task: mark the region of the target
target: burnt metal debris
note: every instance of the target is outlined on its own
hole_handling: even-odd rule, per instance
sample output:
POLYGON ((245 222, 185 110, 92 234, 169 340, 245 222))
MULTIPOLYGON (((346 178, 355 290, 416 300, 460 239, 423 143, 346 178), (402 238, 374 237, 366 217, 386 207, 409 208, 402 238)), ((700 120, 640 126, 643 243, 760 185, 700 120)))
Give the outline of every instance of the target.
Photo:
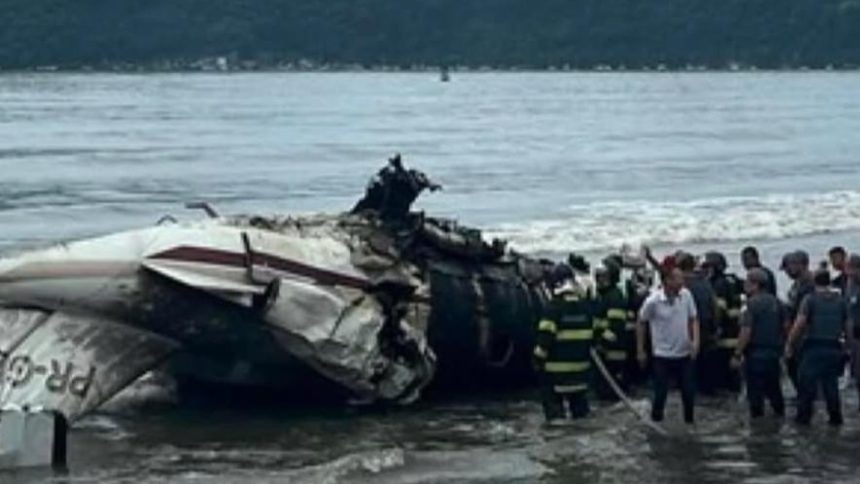
POLYGON ((221 216, 211 208, 209 219, 187 223, 175 222, 61 245, 0 260, 0 358, 0 404, 30 405, 58 411, 71 421, 91 411, 147 371, 162 366, 181 382, 217 388, 268 389, 292 401, 327 395, 371 401, 410 403, 424 393, 436 394, 529 384, 534 378, 531 361, 535 327, 548 297, 544 288, 547 265, 509 250, 502 240, 485 241, 480 231, 410 210, 420 193, 442 189, 420 171, 405 168, 398 154, 374 177, 361 201, 347 214, 294 217, 221 216))

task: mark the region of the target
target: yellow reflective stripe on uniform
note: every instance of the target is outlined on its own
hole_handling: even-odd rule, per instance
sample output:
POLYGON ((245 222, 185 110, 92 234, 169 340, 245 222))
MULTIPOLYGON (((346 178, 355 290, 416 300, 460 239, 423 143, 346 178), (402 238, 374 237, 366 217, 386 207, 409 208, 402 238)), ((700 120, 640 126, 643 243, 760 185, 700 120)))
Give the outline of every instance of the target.
POLYGON ((606 319, 599 318, 595 318, 593 324, 594 327, 598 329, 605 329, 609 327, 609 321, 606 319))
POLYGON ((536 346, 533 353, 535 357, 542 359, 546 359, 549 353, 540 346, 536 346))
POLYGON ((547 373, 574 373, 586 371, 590 369, 590 362, 547 362, 544 368, 547 373))
POLYGON ((614 342, 618 340, 618 338, 616 334, 612 331, 608 329, 607 329, 603 331, 601 336, 603 340, 610 342, 614 342))
POLYGON ((588 390, 588 386, 584 384, 578 384, 576 385, 554 385, 553 390, 557 393, 572 393, 583 392, 588 390))
POLYGON ((587 341, 593 339, 593 330, 589 329, 582 329, 580 330, 562 330, 557 333, 556 339, 559 341, 587 341))
POLYGON ((727 310, 727 315, 730 317, 734 318, 739 317, 741 313, 741 309, 733 308, 727 310))
POLYGON ((727 309, 728 305, 726 300, 722 298, 714 298, 716 299, 716 303, 719 308, 725 310, 727 309))
POLYGON ((611 350, 606 352, 606 359, 609 361, 627 361, 627 352, 622 350, 611 350))
POLYGON ((732 349, 737 348, 738 344, 738 339, 734 338, 725 338, 727 339, 722 339, 718 341, 717 346, 720 348, 728 349, 732 349))
POLYGON ((625 310, 621 309, 609 309, 607 312, 607 318, 612 319, 626 319, 627 317, 627 313, 625 310))
POLYGON ((634 322, 629 322, 625 325, 625 329, 628 331, 635 331, 636 329, 636 323, 634 322))
POLYGON ((546 319, 542 319, 539 324, 538 329, 540 331, 544 331, 552 333, 556 333, 557 329, 556 323, 554 321, 546 319))
POLYGON ((631 311, 627 311, 627 318, 633 320, 635 320, 637 316, 637 314, 635 311, 629 310, 631 311))

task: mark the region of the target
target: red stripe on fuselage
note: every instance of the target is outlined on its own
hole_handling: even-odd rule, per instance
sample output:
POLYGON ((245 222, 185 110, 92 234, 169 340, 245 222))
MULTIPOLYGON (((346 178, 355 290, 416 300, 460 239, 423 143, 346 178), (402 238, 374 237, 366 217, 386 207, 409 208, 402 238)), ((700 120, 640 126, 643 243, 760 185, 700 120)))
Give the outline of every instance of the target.
MULTIPOLYGON (((316 267, 294 260, 282 258, 267 253, 253 252, 252 259, 254 264, 282 271, 312 279, 321 284, 328 285, 337 285, 364 290, 369 289, 371 285, 368 280, 316 267)), ((187 246, 179 246, 150 256, 151 259, 162 259, 237 267, 246 267, 245 254, 237 253, 210 248, 187 246)))

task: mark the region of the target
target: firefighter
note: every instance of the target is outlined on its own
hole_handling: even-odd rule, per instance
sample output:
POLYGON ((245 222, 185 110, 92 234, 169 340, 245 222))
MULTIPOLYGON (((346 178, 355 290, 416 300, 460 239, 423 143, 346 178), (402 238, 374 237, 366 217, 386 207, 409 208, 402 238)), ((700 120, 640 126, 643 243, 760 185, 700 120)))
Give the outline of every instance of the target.
MULTIPOLYGON (((628 313, 627 309, 628 303, 619 286, 620 278, 620 268, 613 259, 608 258, 595 273, 596 291, 596 299, 595 303, 596 311, 595 327, 600 354, 609 372, 622 389, 626 388, 624 373, 628 356, 627 319, 628 313)), ((604 378, 595 378, 595 389, 599 399, 615 401, 618 397, 604 378)))
POLYGON ((572 268, 566 264, 559 264, 552 270, 551 281, 553 296, 538 327, 537 342, 534 352, 535 363, 540 373, 542 404, 547 421, 552 422, 568 416, 573 419, 585 418, 589 413, 588 393, 591 370, 590 352, 594 339, 594 302, 588 295, 587 289, 576 281, 572 268))
POLYGON ((650 294, 654 285, 654 271, 645 265, 632 269, 630 276, 625 282, 628 312, 627 317, 625 337, 628 344, 627 348, 628 356, 625 373, 624 380, 628 387, 645 383, 648 376, 648 370, 641 368, 637 360, 636 349, 636 327, 639 311, 643 304, 650 294))
POLYGON ((738 338, 740 331, 740 317, 743 304, 743 282, 734 275, 726 273, 727 263, 725 256, 718 252, 707 252, 705 256, 704 265, 709 274, 709 280, 715 293, 717 310, 717 337, 712 378, 717 389, 724 389, 736 392, 740 391, 740 380, 738 372, 733 369, 731 361, 738 347, 738 338))

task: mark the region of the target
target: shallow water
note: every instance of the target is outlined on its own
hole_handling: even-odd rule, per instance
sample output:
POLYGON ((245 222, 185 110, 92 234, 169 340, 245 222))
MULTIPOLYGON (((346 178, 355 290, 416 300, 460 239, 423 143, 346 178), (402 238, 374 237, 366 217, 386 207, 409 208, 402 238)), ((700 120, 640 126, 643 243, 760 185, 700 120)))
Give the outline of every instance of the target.
MULTIPOLYGON (((446 187, 445 191, 422 198, 419 207, 509 237, 520 250, 557 254, 579 249, 595 256, 624 242, 651 242, 662 252, 678 246, 727 250, 734 264, 739 246, 755 242, 773 264, 783 251, 805 246, 817 258, 836 243, 860 250, 855 241, 860 228, 860 98, 857 73, 629 74, 457 74, 445 85, 428 74, 0 75, 0 247, 9 250, 153 223, 167 212, 186 218, 202 216, 181 207, 188 200, 210 200, 223 212, 295 212, 347 210, 360 194, 369 176, 396 150, 446 187)), ((801 429, 771 422, 751 427, 734 397, 706 401, 694 430, 672 422, 668 440, 648 431, 623 409, 601 409, 593 420, 567 429, 543 429, 539 407, 530 393, 429 404, 399 410, 232 410, 167 403, 138 407, 138 402, 163 398, 161 390, 126 394, 123 402, 81 423, 71 435, 71 473, 62 477, 40 474, 0 475, 0 482, 284 482, 760 482, 855 481, 860 418, 850 411, 845 429, 801 429)), ((845 409, 857 408, 853 393, 845 409)))
MULTIPOLYGON (((70 475, 58 476, 39 471, 1 475, 4 483, 66 482, 127 483, 353 482, 357 483, 516 482, 570 482, 715 483, 730 482, 769 483, 822 481, 854 483, 860 464, 856 459, 856 442, 860 435, 860 419, 850 411, 846 427, 836 430, 825 427, 823 415, 810 430, 768 417, 752 424, 746 419, 744 405, 729 397, 699 401, 697 424, 693 428, 681 424, 677 399, 670 399, 665 437, 645 427, 623 406, 600 406, 589 420, 566 427, 544 427, 539 405, 525 394, 498 398, 427 404, 407 409, 369 411, 356 409, 294 412, 228 410, 213 408, 179 408, 115 413, 88 417, 71 433, 70 475)), ((634 403, 639 412, 648 409, 644 399, 634 403)))

